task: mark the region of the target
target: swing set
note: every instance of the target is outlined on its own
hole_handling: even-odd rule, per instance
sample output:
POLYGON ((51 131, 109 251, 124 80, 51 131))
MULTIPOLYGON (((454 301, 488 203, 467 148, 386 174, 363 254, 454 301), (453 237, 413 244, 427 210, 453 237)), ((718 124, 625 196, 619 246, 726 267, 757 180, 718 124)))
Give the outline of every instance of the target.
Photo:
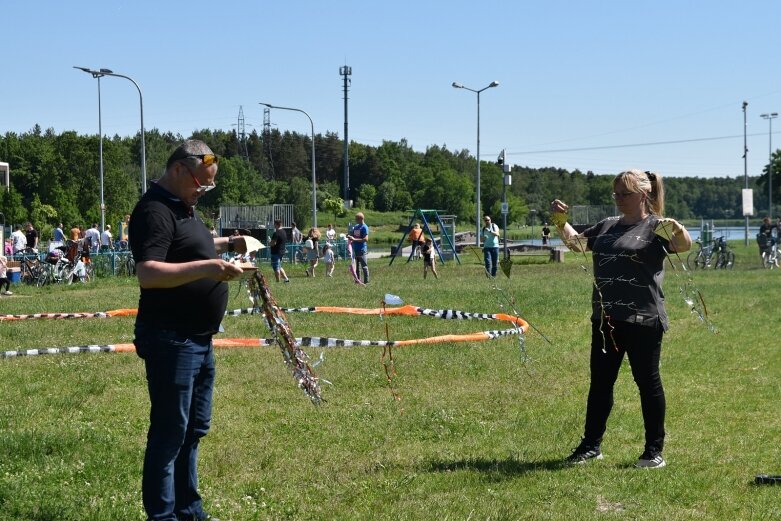
MULTIPOLYGON (((441 217, 436 210, 416 209, 413 213, 407 226, 402 233, 402 236, 394 252, 400 253, 410 230, 416 221, 421 221, 422 225, 423 235, 431 238, 434 249, 441 262, 445 262, 446 257, 443 253, 452 253, 452 257, 461 265, 461 262, 455 247, 455 216, 445 216, 441 217), (429 222, 437 224, 441 233, 440 242, 439 244, 430 227, 429 222), (445 220, 451 221, 449 226, 445 224, 445 220)), ((407 259, 408 263, 412 260, 416 249, 413 247, 407 259)), ((389 264, 391 266, 397 255, 393 254, 389 264)))

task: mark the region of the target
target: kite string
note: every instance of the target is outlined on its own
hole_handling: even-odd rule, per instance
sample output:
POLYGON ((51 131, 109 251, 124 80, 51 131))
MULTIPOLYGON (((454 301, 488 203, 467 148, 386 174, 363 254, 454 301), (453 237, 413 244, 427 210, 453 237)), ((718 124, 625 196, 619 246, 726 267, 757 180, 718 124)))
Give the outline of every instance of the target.
POLYGON ((554 213, 550 216, 552 221, 556 225, 563 242, 573 253, 580 252, 583 259, 580 266, 584 273, 592 282, 593 287, 598 298, 598 302, 600 309, 600 317, 599 330, 602 340, 602 352, 606 354, 607 338, 609 337, 615 351, 619 352, 619 347, 614 335, 615 326, 612 324, 610 315, 607 314, 604 302, 604 298, 594 273, 590 272, 586 265, 588 262, 588 257, 586 254, 588 244, 583 242, 584 236, 580 234, 567 238, 564 237, 564 227, 567 221, 566 214, 554 213), (604 331, 607 329, 607 337, 604 331))
MULTIPOLYGON (((496 277, 492 276, 488 268, 480 257, 475 249, 471 248, 473 253, 483 265, 485 274, 492 289, 498 294, 497 303, 501 309, 505 309, 504 301, 515 319, 521 319, 520 313, 515 305, 516 301, 514 297, 508 296, 504 290, 497 284, 496 277)), ((525 335, 523 329, 518 326, 517 322, 514 321, 514 327, 519 328, 518 339, 520 363, 525 366, 532 360, 526 349, 525 340, 525 335)), ((552 345, 552 342, 537 328, 527 320, 525 322, 531 327, 547 342, 552 345)))
MULTIPOLYGON (((709 317, 706 304, 702 293, 697 287, 693 279, 692 272, 687 269, 687 266, 677 251, 673 251, 680 264, 682 270, 686 275, 686 280, 682 280, 680 273, 672 259, 669 251, 665 248, 665 252, 667 260, 672 268, 683 300, 689 307, 691 313, 697 315, 698 319, 707 327, 710 332, 718 335, 718 329, 709 317)), ((671 244, 674 233, 670 234, 667 226, 661 226, 661 231, 665 234, 665 238, 671 244)))
POLYGON ((394 362, 392 348, 392 343, 390 340, 389 327, 388 320, 385 319, 386 309, 386 303, 384 299, 381 304, 381 310, 379 316, 380 320, 384 322, 384 326, 386 339, 386 343, 383 347, 383 351, 381 357, 381 362, 384 368, 390 392, 396 402, 401 401, 401 396, 395 387, 394 380, 397 375, 394 362))

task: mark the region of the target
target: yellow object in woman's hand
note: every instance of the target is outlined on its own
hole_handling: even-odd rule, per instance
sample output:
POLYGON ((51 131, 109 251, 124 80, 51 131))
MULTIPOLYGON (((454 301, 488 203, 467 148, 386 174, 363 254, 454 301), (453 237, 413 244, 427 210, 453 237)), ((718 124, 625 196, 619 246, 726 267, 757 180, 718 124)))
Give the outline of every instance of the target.
POLYGON ((671 240, 673 236, 680 232, 683 228, 682 224, 671 218, 660 218, 654 230, 655 234, 667 240, 671 240))
POLYGON ((565 213, 556 212, 551 214, 551 222, 558 228, 563 228, 567 222, 567 214, 565 213))

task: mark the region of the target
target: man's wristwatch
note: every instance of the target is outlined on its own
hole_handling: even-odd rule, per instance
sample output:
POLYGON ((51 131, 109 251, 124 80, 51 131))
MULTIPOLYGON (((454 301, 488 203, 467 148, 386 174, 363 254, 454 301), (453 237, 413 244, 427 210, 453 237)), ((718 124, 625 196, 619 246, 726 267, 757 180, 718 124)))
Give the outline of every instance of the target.
POLYGON ((228 243, 227 250, 230 254, 231 253, 235 251, 234 237, 232 237, 232 236, 228 238, 228 243))

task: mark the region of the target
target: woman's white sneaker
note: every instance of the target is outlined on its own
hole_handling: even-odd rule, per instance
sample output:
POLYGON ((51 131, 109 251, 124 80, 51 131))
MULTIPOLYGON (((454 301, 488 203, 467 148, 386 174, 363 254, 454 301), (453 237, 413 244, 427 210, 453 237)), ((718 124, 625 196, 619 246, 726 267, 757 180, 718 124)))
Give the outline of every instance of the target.
POLYGON ((665 467, 666 463, 661 454, 657 453, 653 453, 646 451, 640 457, 636 463, 634 467, 641 468, 652 469, 665 467))

